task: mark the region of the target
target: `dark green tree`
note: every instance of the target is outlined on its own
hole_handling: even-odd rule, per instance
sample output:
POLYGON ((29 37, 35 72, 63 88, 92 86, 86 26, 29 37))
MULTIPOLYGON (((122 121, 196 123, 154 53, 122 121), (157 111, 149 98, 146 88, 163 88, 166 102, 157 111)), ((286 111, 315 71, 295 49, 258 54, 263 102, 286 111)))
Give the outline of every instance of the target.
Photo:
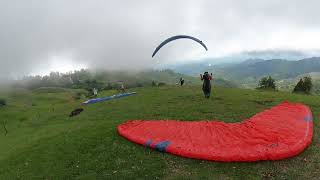
POLYGON ((3 106, 5 106, 7 103, 5 99, 0 98, 0 107, 3 106))
POLYGON ((263 77, 259 82, 257 90, 258 89, 270 89, 274 90, 276 89, 275 80, 270 76, 266 77, 263 77))
POLYGON ((152 81, 152 86, 157 86, 157 85, 155 81, 152 81))
POLYGON ((301 78, 294 88, 293 92, 296 93, 300 92, 301 93, 310 94, 313 84, 312 83, 312 78, 310 76, 306 76, 302 78, 301 78))

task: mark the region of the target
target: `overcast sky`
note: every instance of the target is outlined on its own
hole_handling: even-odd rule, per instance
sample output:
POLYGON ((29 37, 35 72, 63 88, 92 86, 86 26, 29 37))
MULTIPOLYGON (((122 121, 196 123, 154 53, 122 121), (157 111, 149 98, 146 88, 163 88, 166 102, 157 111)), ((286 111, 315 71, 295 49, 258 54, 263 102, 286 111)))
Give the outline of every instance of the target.
POLYGON ((275 49, 310 50, 318 49, 320 45, 320 1, 316 0, 194 0, 81 0, 0 0, 0 76, 5 77, 12 75, 17 75, 35 73, 42 73, 52 70, 66 71, 74 68, 89 67, 96 67, 110 69, 136 69, 153 67, 156 63, 164 63, 173 62, 183 59, 200 59, 206 57, 214 57, 227 55, 243 51, 275 49), (161 41, 176 34, 185 34, 194 36, 202 40, 207 46, 209 51, 205 51, 200 45, 188 40, 180 40, 170 44, 159 51, 155 58, 151 58, 152 52, 161 41))

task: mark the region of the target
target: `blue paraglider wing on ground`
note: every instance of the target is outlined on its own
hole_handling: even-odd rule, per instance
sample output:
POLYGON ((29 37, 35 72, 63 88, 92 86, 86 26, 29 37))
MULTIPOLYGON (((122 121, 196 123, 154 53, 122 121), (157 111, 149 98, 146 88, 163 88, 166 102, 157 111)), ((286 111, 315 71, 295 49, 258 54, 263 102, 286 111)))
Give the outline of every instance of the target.
POLYGON ((135 93, 137 92, 128 92, 130 93, 126 93, 118 94, 106 97, 100 98, 91 99, 84 102, 82 103, 85 104, 91 104, 101 102, 110 100, 119 98, 128 96, 133 95, 137 94, 135 93))

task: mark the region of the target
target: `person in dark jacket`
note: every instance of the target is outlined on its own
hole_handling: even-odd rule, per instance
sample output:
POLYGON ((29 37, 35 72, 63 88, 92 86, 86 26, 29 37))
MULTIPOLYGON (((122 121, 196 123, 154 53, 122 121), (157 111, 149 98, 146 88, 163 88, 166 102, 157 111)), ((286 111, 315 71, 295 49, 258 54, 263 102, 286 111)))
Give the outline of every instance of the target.
POLYGON ((182 78, 180 78, 180 84, 182 87, 184 83, 184 79, 182 78))
POLYGON ((203 90, 205 97, 205 98, 209 98, 211 93, 211 87, 212 73, 210 74, 207 72, 206 72, 202 75, 201 73, 200 75, 201 79, 203 82, 202 90, 203 90))

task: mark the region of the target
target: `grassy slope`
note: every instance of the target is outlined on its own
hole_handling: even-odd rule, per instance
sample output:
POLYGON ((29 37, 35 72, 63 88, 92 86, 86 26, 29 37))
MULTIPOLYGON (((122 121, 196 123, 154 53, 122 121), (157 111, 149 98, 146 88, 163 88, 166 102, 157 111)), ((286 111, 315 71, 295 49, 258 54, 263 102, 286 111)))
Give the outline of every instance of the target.
MULTIPOLYGON (((11 93, 8 100, 9 106, 0 108, 0 120, 6 120, 9 133, 0 135, 0 179, 135 179, 178 179, 182 178, 195 179, 259 179, 264 177, 268 178, 293 178, 304 179, 318 178, 320 174, 319 125, 318 115, 320 111, 320 98, 315 96, 307 96, 277 92, 266 92, 249 90, 214 88, 213 92, 214 96, 208 100, 203 98, 200 87, 164 87, 133 89, 138 95, 101 103, 86 106, 83 113, 73 118, 68 117, 69 112, 81 102, 72 100, 72 92, 68 90, 64 91, 60 90, 54 93, 48 93, 44 91, 11 93), (297 102, 302 102, 310 106, 314 114, 315 122, 313 143, 307 150, 297 157, 280 161, 268 161, 253 163, 222 163, 188 159, 179 157, 150 150, 130 142, 117 135, 116 129, 117 125, 130 119, 179 119, 184 120, 219 119, 228 122, 239 121, 285 100, 297 102)), ((109 95, 116 92, 106 91, 99 96, 109 95)), ((0 133, 3 129, 1 125, 0 133)))

